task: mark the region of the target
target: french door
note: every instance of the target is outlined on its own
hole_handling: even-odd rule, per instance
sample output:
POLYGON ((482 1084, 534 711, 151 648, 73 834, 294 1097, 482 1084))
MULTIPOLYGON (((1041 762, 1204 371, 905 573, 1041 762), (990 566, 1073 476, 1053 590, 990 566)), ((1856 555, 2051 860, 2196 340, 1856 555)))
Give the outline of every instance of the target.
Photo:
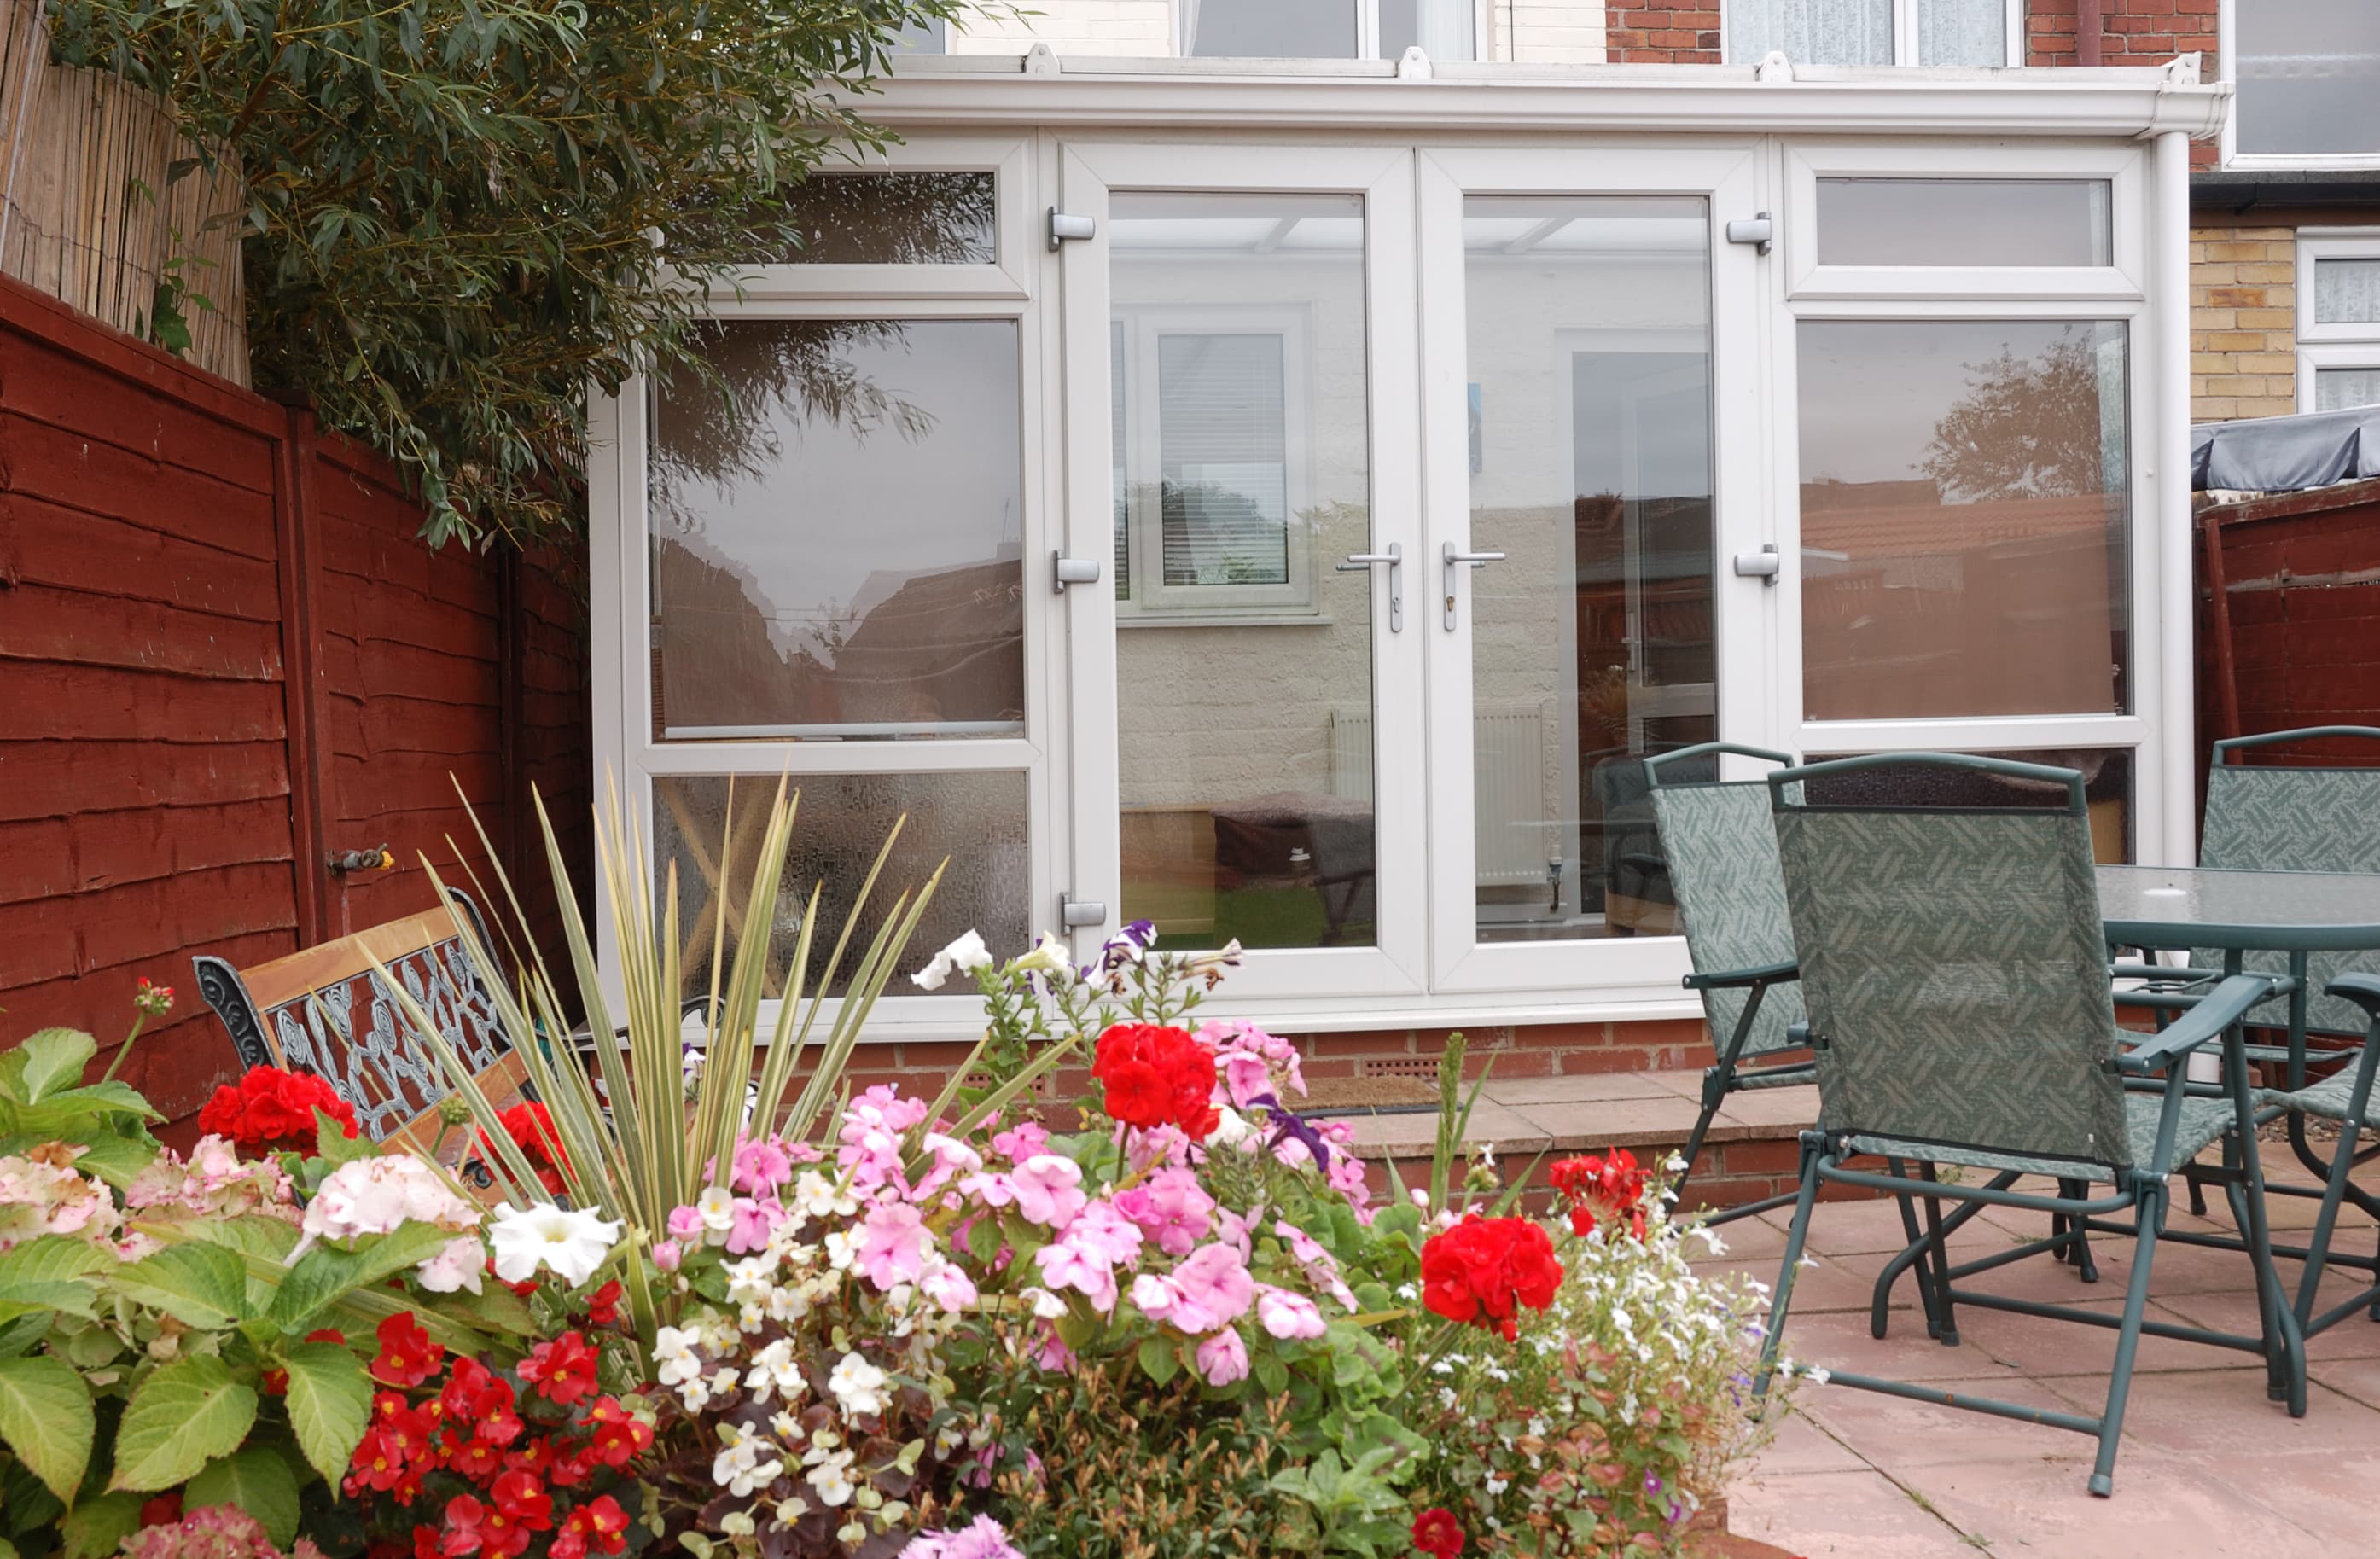
POLYGON ((1676 1000, 1673 930, 1640 780, 1644 754, 1718 737, 1764 739, 1773 591, 1729 566, 1767 534, 1756 430, 1757 303, 1752 253, 1719 236, 1757 203, 1752 145, 1708 150, 1449 151, 1069 145, 1061 154, 1062 209, 1093 228, 1062 250, 1069 555, 1105 566, 1099 588, 1070 595, 1076 742, 1075 878, 1116 923, 1148 918, 1173 948, 1237 940, 1249 956, 1230 993, 1266 1008, 1449 991, 1524 1001, 1596 986, 1676 1000))

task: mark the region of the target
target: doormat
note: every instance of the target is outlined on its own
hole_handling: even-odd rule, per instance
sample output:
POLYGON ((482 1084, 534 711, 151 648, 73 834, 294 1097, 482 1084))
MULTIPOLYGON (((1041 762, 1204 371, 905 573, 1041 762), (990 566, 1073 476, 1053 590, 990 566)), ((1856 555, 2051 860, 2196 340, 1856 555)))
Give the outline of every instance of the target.
POLYGON ((1439 1094, 1435 1084, 1415 1078, 1377 1077, 1371 1078, 1309 1079, 1305 1097, 1295 1105, 1301 1114, 1396 1114, 1435 1113, 1439 1107, 1439 1094))

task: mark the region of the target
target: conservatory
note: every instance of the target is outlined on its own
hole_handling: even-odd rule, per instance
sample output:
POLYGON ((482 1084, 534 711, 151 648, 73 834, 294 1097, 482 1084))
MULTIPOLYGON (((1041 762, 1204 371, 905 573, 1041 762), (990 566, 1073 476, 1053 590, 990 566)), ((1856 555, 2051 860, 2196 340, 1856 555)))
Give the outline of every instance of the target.
MULTIPOLYGON (((1218 1001, 1304 1029, 1652 1018, 1693 1015, 1640 759, 1714 738, 1813 757, 1917 748, 2046 756, 2085 770, 2103 858, 2186 861, 2193 841, 2186 178, 2192 141, 2217 131, 2225 92, 2191 70, 1629 67, 1062 58, 1033 54, 907 60, 864 109, 904 137, 882 159, 808 184, 819 238, 717 298, 710 383, 639 381, 592 408, 597 766, 642 810, 679 875, 689 967, 707 964, 732 854, 753 848, 764 789, 788 772, 803 795, 790 890, 773 927, 792 956, 811 882, 846 904, 896 819, 893 876, 909 883, 948 860, 918 945, 978 927, 997 950, 1056 930, 1082 955, 1135 919, 1179 948, 1240 943, 1246 961, 1218 1001)), ((903 983, 878 1006, 871 1035, 959 1039, 981 1031, 972 993, 903 983)))

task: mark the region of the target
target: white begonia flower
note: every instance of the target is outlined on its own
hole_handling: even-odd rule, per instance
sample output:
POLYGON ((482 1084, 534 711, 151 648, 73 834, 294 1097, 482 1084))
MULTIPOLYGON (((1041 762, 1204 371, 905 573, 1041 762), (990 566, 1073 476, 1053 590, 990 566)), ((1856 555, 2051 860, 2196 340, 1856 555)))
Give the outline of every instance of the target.
POLYGON ((658 1328, 653 1346, 653 1355, 657 1367, 657 1380, 663 1385, 675 1387, 699 1380, 702 1365, 694 1349, 699 1339, 697 1333, 665 1325, 658 1328))
POLYGON ((1068 1314, 1065 1301, 1046 1288, 1036 1286, 1026 1286, 1020 1291, 1021 1296, 1031 1301, 1036 1318, 1052 1321, 1068 1314))
POLYGON ((789 1404, 807 1391, 807 1383, 791 1338, 782 1336, 757 1353, 743 1381, 756 1404, 765 1406, 774 1395, 789 1404))
POLYGON ((493 1213, 490 1235, 497 1277, 504 1282, 517 1283, 530 1279, 540 1267, 550 1269, 574 1287, 586 1284, 617 1243, 623 1224, 602 1219, 591 1210, 565 1210, 547 1203, 522 1212, 505 1202, 493 1213))
POLYGON ((849 1217, 856 1212, 858 1204, 856 1197, 815 1170, 806 1171, 797 1178, 791 1201, 794 1211, 809 1218, 823 1220, 837 1216, 849 1217))
POLYGON ((829 1388, 848 1415, 880 1415, 889 1405, 889 1395, 885 1390, 889 1378, 885 1372, 855 1353, 846 1353, 829 1374, 829 1388))
POLYGON ((1021 973, 1032 972, 1050 973, 1073 968, 1070 948, 1064 942, 1051 933, 1044 931, 1031 951, 1016 959, 1011 966, 1012 970, 1021 973))
POLYGON ((726 1295, 728 1302, 741 1306, 764 1306, 774 1290, 773 1274, 774 1260, 764 1251, 726 1264, 723 1270, 728 1281, 726 1295))
POLYGON ((827 1235, 823 1243, 828 1263, 837 1273, 850 1271, 856 1260, 857 1238, 851 1231, 834 1230, 827 1235))
POLYGON ((940 951, 925 968, 912 975, 913 982, 921 989, 934 991, 941 989, 953 971, 971 974, 992 966, 993 960, 981 936, 976 930, 970 929, 940 951))
POLYGON ((827 1507, 835 1508, 848 1504, 856 1492, 856 1486, 847 1476, 855 1454, 848 1451, 840 1451, 827 1456, 807 1473, 807 1480, 827 1507))
POLYGON ((808 1511, 810 1507, 805 1500, 795 1494, 779 1502, 775 1507, 774 1516, 777 1526, 783 1529, 789 1529, 795 1525, 808 1511))
POLYGON ((732 1228, 734 1212, 734 1195, 726 1187, 711 1185, 701 1192, 695 1204, 708 1232, 723 1236, 732 1228))

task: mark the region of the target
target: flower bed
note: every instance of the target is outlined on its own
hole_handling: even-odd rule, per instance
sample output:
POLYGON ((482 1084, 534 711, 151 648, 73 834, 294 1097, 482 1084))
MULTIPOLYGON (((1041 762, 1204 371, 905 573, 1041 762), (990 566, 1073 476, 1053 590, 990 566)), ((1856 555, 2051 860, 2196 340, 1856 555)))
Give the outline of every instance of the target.
POLYGON ((0 1516, 18 1556, 436 1559, 686 1552, 698 1559, 817 1555, 1583 1554, 1673 1553, 1758 1433, 1742 1409, 1755 1295, 1698 1281, 1685 1256, 1716 1239, 1670 1220, 1660 1181, 1621 1152, 1551 1164, 1559 1216, 1529 1219, 1490 1163, 1461 1155, 1460 1045, 1445 1066, 1439 1151, 1375 1195, 1344 1123, 1304 1118, 1295 1048, 1248 1023, 1198 1022, 1196 1007, 1234 955, 1164 956, 1137 925, 1078 969, 1053 941, 1002 965, 969 937, 919 971, 919 984, 973 977, 993 1017, 973 1077, 930 1102, 878 1087, 834 1104, 832 1041, 804 1089, 747 1033, 681 1078, 674 1056, 597 1081, 543 1073, 540 1103, 498 1116, 467 1084, 454 1114, 506 1200, 487 1210, 428 1157, 380 1152, 315 1080, 258 1072, 212 1102, 187 1156, 155 1143, 145 1102, 117 1080, 82 1081, 93 1041, 57 1029, 0 1057, 0 1516), (1037 1079, 1087 1051, 1094 1090, 1067 1110, 1022 1111, 1037 1079))

